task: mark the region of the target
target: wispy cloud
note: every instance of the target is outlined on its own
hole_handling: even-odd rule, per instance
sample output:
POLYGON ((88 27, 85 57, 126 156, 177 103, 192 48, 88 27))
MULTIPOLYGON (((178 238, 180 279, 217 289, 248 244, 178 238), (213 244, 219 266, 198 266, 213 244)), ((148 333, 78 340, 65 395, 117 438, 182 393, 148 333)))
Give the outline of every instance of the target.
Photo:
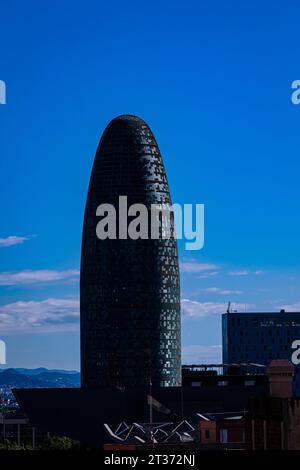
POLYGON ((17 236, 13 235, 5 238, 0 238, 0 248, 13 246, 14 245, 21 244, 25 241, 29 240, 33 237, 27 236, 17 236))
POLYGON ((239 270, 235 271, 230 271, 228 274, 231 276, 242 276, 255 275, 259 275, 263 274, 263 271, 261 270, 249 271, 251 270, 239 270))
POLYGON ((201 263, 192 261, 190 262, 181 262, 180 265, 182 272, 189 273, 197 273, 207 271, 216 270, 217 268, 218 267, 214 264, 210 263, 201 263))
POLYGON ((0 306, 0 328, 1 334, 26 333, 65 331, 78 330, 79 314, 79 299, 70 298, 50 298, 42 301, 20 301, 0 306))
MULTIPOLYGON (((193 300, 187 299, 181 299, 181 309, 183 317, 190 318, 199 318, 206 317, 212 315, 221 314, 226 312, 227 308, 227 302, 201 302, 193 300)), ((253 305, 249 305, 251 304, 234 303, 233 308, 238 311, 244 311, 253 305)))
POLYGON ((195 318, 204 317, 211 315, 224 313, 226 310, 226 303, 216 302, 201 302, 193 300, 185 299, 181 299, 181 305, 182 315, 185 317, 195 318))
POLYGON ((244 292, 243 291, 239 290, 232 290, 228 289, 224 289, 219 291, 220 295, 240 295, 244 292))
POLYGON ((209 346, 201 345, 189 345, 182 347, 182 358, 183 364, 205 364, 222 363, 222 345, 213 345, 209 346))
POLYGON ((31 284, 53 282, 64 280, 70 280, 78 277, 80 272, 79 270, 73 270, 65 270, 61 271, 49 270, 28 270, 13 272, 4 272, 0 273, 0 286, 26 285, 31 284))
POLYGON ((235 290, 225 289, 217 287, 209 287, 205 289, 204 288, 205 292, 211 293, 215 293, 221 295, 239 295, 243 293, 243 292, 239 290, 235 290))
POLYGON ((219 272, 217 271, 210 271, 212 272, 208 272, 201 275, 197 276, 197 279, 205 279, 213 277, 219 274, 219 272))
POLYGON ((279 310, 283 309, 288 312, 300 312, 300 300, 293 303, 281 305, 280 305, 275 308, 279 310))

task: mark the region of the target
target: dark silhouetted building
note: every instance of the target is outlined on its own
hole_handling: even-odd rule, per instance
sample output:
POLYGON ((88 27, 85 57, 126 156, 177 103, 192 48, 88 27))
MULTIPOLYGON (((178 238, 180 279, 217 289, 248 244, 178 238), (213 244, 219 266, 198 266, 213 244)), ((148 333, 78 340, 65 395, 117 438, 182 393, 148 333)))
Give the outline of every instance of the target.
MULTIPOLYGON (((152 204, 171 204, 167 179, 160 151, 151 130, 141 118, 125 114, 112 120, 106 128, 100 141, 95 158, 90 181, 84 219, 82 246, 80 291, 81 345, 81 367, 82 387, 89 388, 114 387, 146 387, 151 382, 153 386, 178 386, 181 382, 180 309, 180 291, 177 246, 176 238, 138 239, 125 238, 117 223, 116 239, 99 239, 96 234, 96 228, 99 218, 95 213, 99 204, 112 204, 116 209, 117 222, 119 217, 119 196, 127 196, 127 206, 142 204, 150 209, 152 204)), ((174 231, 174 219, 172 215, 170 231, 174 231)))
POLYGON ((266 373, 267 366, 261 365, 248 363, 250 364, 213 364, 191 365, 182 365, 182 387, 193 387, 212 390, 220 388, 227 393, 231 393, 233 396, 240 395, 247 395, 247 393, 257 395, 261 393, 267 393, 268 389, 268 377, 266 373))
POLYGON ((300 450, 300 442, 299 438, 300 426, 300 399, 291 397, 292 391, 294 367, 289 360, 272 360, 267 369, 270 391, 269 396, 259 397, 257 396, 250 399, 248 405, 248 412, 245 419, 246 448, 254 450, 300 450))
MULTIPOLYGON (((300 340, 300 313, 296 312, 286 312, 283 310, 279 312, 267 313, 248 313, 228 312, 222 316, 223 354, 223 363, 239 363, 248 362, 268 365, 274 359, 286 359, 290 360, 294 351, 292 347, 293 340, 300 340)), ((298 364, 295 369, 293 388, 294 395, 300 396, 300 367, 298 364)))

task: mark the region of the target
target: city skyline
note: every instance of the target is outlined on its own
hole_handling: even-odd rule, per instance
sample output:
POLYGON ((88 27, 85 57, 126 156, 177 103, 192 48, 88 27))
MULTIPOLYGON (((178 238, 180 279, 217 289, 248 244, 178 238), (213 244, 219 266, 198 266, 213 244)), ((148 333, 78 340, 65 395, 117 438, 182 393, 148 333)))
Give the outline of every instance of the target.
POLYGON ((298 175, 299 170, 298 143, 300 107, 291 102, 291 83, 300 77, 296 59, 298 28, 296 10, 290 11, 281 3, 241 5, 234 1, 226 5, 216 2, 220 13, 216 18, 215 7, 191 1, 190 10, 183 9, 180 2, 173 2, 172 11, 156 1, 146 15, 141 12, 137 2, 126 8, 120 3, 97 6, 97 2, 88 2, 90 8, 75 6, 67 28, 65 23, 70 5, 65 1, 59 12, 31 1, 17 6, 3 5, 1 15, 5 20, 1 29, 0 78, 6 82, 6 104, 0 106, 0 144, 2 184, 0 188, 1 205, 0 254, 0 336, 7 344, 7 367, 39 367, 79 369, 79 266, 83 215, 89 177, 98 139, 107 124, 115 115, 130 113, 141 116, 151 127, 160 145, 174 203, 205 203, 205 244, 202 250, 192 253, 185 250, 182 241, 178 243, 181 269, 181 295, 183 362, 221 362, 221 316, 230 300, 237 310, 278 311, 282 309, 300 311, 300 251, 298 245, 299 214, 298 175), (31 14, 34 9, 41 21, 32 20, 31 14), (56 23, 56 35, 50 28, 56 23))

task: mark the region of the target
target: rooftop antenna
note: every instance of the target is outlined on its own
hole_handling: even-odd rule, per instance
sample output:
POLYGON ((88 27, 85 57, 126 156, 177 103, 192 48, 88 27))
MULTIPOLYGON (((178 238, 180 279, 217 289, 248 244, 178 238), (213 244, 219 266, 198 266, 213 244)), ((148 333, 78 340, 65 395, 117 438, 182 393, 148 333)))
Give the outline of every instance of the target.
POLYGON ((230 301, 228 302, 227 313, 230 313, 231 309, 231 302, 230 301))

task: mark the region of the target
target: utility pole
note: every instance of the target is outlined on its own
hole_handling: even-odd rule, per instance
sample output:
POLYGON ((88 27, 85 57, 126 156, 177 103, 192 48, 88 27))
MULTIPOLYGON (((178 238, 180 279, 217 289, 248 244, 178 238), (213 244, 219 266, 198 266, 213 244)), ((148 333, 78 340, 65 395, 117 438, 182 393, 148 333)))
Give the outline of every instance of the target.
POLYGON ((149 412, 149 418, 150 426, 152 425, 153 421, 153 417, 152 398, 152 362, 151 353, 151 349, 149 349, 149 388, 150 402, 149 407, 150 405, 149 412))

